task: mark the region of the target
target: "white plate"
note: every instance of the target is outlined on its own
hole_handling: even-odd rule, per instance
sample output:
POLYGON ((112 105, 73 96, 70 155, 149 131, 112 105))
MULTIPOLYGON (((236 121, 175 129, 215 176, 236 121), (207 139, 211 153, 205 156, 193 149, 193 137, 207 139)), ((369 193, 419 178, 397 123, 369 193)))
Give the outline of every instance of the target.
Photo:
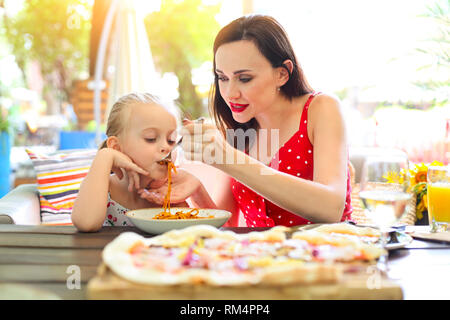
MULTIPOLYGON (((398 242, 391 243, 387 243, 386 245, 386 249, 389 250, 393 250, 403 248, 408 245, 414 240, 411 236, 400 230, 396 230, 392 227, 392 233, 395 232, 395 236, 397 237, 398 242)), ((375 229, 377 229, 378 228, 373 226, 367 225, 357 225, 355 226, 366 227, 371 227, 375 229)))
MULTIPOLYGON (((386 249, 389 250, 393 250, 405 247, 410 244, 413 240, 413 238, 409 235, 402 231, 395 231, 395 234, 397 237, 398 242, 393 243, 389 243, 386 245, 386 249)), ((298 230, 308 230, 313 229, 323 224, 309 224, 311 225, 300 226, 295 229, 298 230)), ((357 227, 371 227, 375 229, 377 229, 378 228, 372 226, 366 225, 354 225, 357 227)))
MULTIPOLYGON (((131 210, 126 213, 127 216, 138 229, 153 234, 160 234, 175 229, 181 229, 189 226, 201 224, 211 225, 218 228, 225 224, 231 216, 230 212, 224 210, 210 209, 199 209, 198 217, 203 217, 214 216, 213 218, 191 219, 178 219, 174 220, 162 219, 153 219, 153 217, 163 211, 163 208, 149 208, 147 209, 131 210)), ((186 208, 174 207, 169 210, 173 214, 178 211, 188 212, 193 208, 186 208)))

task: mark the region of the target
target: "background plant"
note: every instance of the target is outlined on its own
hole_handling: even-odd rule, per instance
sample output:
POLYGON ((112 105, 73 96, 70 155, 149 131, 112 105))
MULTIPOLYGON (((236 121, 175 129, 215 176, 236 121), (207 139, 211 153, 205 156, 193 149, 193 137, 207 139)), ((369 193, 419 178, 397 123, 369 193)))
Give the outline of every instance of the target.
POLYGON ((4 112, 2 107, 0 105, 0 133, 6 131, 7 133, 10 129, 10 125, 6 112, 4 112))
MULTIPOLYGON (((438 27, 438 32, 436 37, 428 39, 426 47, 415 49, 420 53, 431 57, 433 62, 420 68, 422 69, 429 68, 433 68, 446 70, 447 74, 450 75, 450 0, 436 0, 434 3, 427 7, 427 12, 422 16, 425 18, 434 20, 438 27)), ((450 76, 446 79, 442 80, 431 80, 415 82, 416 85, 427 90, 437 90, 442 89, 447 90, 450 85, 450 76)))
POLYGON ((220 4, 206 5, 200 0, 186 0, 182 1, 172 0, 161 0, 160 11, 151 13, 146 17, 145 22, 154 61, 156 67, 161 73, 172 72, 177 76, 179 84, 179 96, 178 101, 181 108, 188 117, 196 118, 205 114, 206 108, 192 81, 192 69, 200 67, 205 61, 212 61, 212 46, 215 36, 221 27, 214 17, 219 13, 220 4))
POLYGON ((427 199, 427 180, 428 168, 431 166, 443 166, 443 163, 438 161, 434 161, 429 164, 421 163, 413 164, 408 171, 409 172, 404 172, 400 175, 396 175, 390 172, 386 173, 384 177, 388 183, 403 183, 404 179, 409 179, 410 183, 410 191, 415 195, 416 199, 416 214, 417 220, 422 220, 427 212, 428 208, 427 199))
POLYGON ((88 59, 91 6, 88 0, 29 0, 23 2, 23 8, 14 16, 4 16, 4 32, 19 67, 22 71, 25 82, 27 84, 27 66, 33 61, 38 63, 43 80, 43 97, 47 104, 47 114, 55 114, 60 112, 60 105, 62 101, 68 101, 73 80, 82 78, 88 69, 88 59))

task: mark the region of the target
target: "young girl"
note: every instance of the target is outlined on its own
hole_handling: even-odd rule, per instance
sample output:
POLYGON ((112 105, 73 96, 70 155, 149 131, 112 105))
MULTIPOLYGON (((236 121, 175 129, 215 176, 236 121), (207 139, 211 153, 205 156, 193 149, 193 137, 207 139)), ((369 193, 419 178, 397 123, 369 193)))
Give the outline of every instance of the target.
MULTIPOLYGON (((130 210, 152 207, 161 207, 161 204, 150 203, 145 196, 147 188, 157 188, 165 184, 167 179, 167 164, 159 164, 161 160, 171 151, 175 144, 177 136, 177 118, 175 110, 163 105, 157 98, 147 93, 142 94, 132 93, 120 98, 113 106, 109 116, 106 131, 107 137, 93 161, 90 170, 81 185, 80 190, 72 211, 72 221, 79 231, 90 232, 96 231, 104 225, 116 225, 121 226, 132 225, 124 213, 130 210)), ((191 187, 182 194, 183 200, 202 188, 201 183, 186 172, 180 169, 175 180, 179 182, 188 179, 191 187)), ((177 206, 187 206, 184 201, 177 206)))

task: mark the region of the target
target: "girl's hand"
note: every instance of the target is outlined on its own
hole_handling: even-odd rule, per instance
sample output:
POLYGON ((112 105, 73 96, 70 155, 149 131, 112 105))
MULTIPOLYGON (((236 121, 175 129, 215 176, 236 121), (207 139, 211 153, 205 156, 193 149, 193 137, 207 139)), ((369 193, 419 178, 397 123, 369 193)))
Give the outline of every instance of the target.
POLYGON ((201 161, 210 165, 218 165, 233 162, 235 157, 234 151, 237 151, 230 146, 222 136, 219 130, 214 125, 208 124, 199 124, 188 120, 184 120, 183 123, 184 126, 181 131, 181 135, 183 136, 182 147, 184 152, 184 156, 187 160, 196 161, 201 161))
POLYGON ((110 148, 100 150, 103 152, 108 152, 112 159, 112 165, 111 172, 112 170, 121 181, 124 175, 122 170, 126 171, 128 178, 128 191, 132 192, 134 187, 137 191, 140 187, 140 179, 139 174, 147 176, 149 175, 149 172, 136 165, 128 156, 121 152, 110 148))
MULTIPOLYGON (((172 172, 172 178, 170 199, 170 203, 176 204, 185 202, 185 200, 195 193, 199 188, 202 185, 199 179, 194 176, 185 170, 181 169, 177 169, 177 173, 172 172)), ((146 189, 142 189, 138 190, 138 192, 142 198, 154 203, 160 204, 162 205, 168 190, 168 181, 164 185, 158 188, 148 190, 146 189)))

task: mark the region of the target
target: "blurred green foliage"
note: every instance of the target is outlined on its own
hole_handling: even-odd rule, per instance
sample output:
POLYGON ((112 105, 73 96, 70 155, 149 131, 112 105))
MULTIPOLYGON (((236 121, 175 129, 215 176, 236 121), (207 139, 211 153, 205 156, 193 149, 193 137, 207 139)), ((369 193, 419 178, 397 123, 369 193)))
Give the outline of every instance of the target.
MULTIPOLYGON (((434 20, 438 28, 438 32, 437 36, 428 40, 428 47, 416 48, 417 52, 433 57, 433 63, 422 67, 422 68, 433 68, 446 70, 448 75, 450 75, 450 0, 437 0, 427 7, 427 12, 421 16, 425 18, 434 20)), ((445 80, 434 80, 415 82, 415 85, 427 90, 437 90, 443 88, 450 88, 450 77, 445 80)))
MULTIPOLYGON (((19 67, 22 71, 26 84, 27 68, 31 62, 38 62, 44 82, 43 96, 47 104, 47 113, 52 114, 61 112, 59 105, 69 98, 73 80, 84 78, 88 70, 88 62, 92 1, 86 0, 27 0, 20 11, 14 16, 4 16, 3 32, 19 67)), ((192 81, 192 69, 200 67, 205 61, 212 61, 212 49, 214 38, 221 27, 214 17, 219 13, 221 5, 220 1, 213 5, 204 4, 202 0, 162 0, 160 11, 149 14, 145 21, 155 65, 161 73, 172 72, 177 76, 179 84, 179 96, 178 103, 187 117, 196 118, 206 113, 207 107, 192 81)))
MULTIPOLYGON (((85 129, 85 131, 92 132, 94 132, 93 133, 97 131, 97 125, 95 120, 90 120, 92 121, 89 121, 85 129)), ((100 132, 106 132, 106 123, 102 123, 100 126, 100 132)))
POLYGON ((0 132, 7 131, 7 132, 10 131, 10 124, 7 116, 3 114, 2 109, 0 109, 0 132))
POLYGON ((334 93, 341 101, 347 98, 349 94, 350 89, 348 87, 344 87, 346 88, 343 88, 339 90, 335 90, 334 93))
POLYGON ((33 61, 38 62, 44 82, 43 95, 49 108, 48 113, 58 113, 58 106, 61 101, 68 101, 73 80, 80 78, 80 74, 88 72, 88 58, 91 6, 88 0, 28 0, 23 2, 23 8, 14 16, 4 16, 5 35, 10 44, 17 63, 26 78, 27 64, 33 61))
POLYGON ((221 26, 214 17, 219 13, 221 4, 206 5, 200 0, 186 0, 182 1, 172 0, 162 0, 160 11, 151 13, 146 17, 145 22, 154 61, 157 68, 161 73, 172 72, 177 76, 179 83, 179 95, 178 104, 187 117, 196 118, 206 114, 206 108, 192 81, 192 69, 199 67, 206 61, 212 61, 213 41, 221 26))

